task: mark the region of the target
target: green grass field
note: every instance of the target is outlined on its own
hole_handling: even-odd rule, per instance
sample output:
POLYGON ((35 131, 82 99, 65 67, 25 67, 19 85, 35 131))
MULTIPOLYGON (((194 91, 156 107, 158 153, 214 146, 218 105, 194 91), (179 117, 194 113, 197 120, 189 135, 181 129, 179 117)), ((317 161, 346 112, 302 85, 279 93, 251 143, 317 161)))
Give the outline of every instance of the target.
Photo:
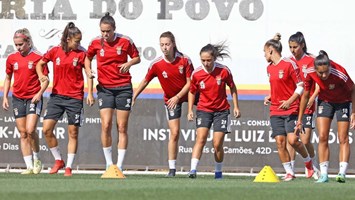
POLYGON ((259 200, 311 199, 313 200, 338 199, 344 200, 349 199, 355 199, 355 179, 348 178, 345 184, 335 182, 334 177, 330 179, 329 183, 323 184, 317 184, 312 180, 304 178, 298 178, 292 182, 269 183, 253 183, 254 177, 224 176, 223 180, 214 180, 212 175, 201 175, 196 179, 190 179, 186 176, 180 175, 174 178, 165 178, 164 175, 127 175, 127 179, 101 179, 99 175, 74 174, 73 177, 64 177, 63 174, 51 175, 47 174, 31 175, 23 175, 12 173, 0 173, 0 200, 15 200, 22 199, 29 200, 33 199, 37 200, 42 199, 50 200, 63 199, 69 200, 74 199, 78 200, 101 199, 132 199, 136 200, 143 199, 163 199, 170 200, 179 199, 188 200, 193 199, 209 200, 236 199, 259 200))

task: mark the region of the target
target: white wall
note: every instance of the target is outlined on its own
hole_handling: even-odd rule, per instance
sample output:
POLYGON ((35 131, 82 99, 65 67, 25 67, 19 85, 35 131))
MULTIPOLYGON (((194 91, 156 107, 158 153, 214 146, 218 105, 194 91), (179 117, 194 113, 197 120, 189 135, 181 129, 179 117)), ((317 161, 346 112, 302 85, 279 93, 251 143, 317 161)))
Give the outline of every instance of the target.
MULTIPOLYGON (((160 55, 159 42, 159 35, 163 32, 169 30, 175 34, 179 50, 190 56, 195 66, 200 65, 199 58, 199 50, 208 43, 214 43, 226 40, 230 47, 231 59, 227 59, 223 62, 231 68, 237 84, 268 84, 266 73, 266 62, 263 56, 263 44, 277 32, 281 32, 284 50, 282 55, 286 56, 290 55, 287 43, 289 36, 299 30, 305 35, 309 52, 316 54, 322 49, 326 50, 331 59, 343 65, 354 79, 355 75, 355 60, 352 56, 352 52, 355 41, 355 14, 353 10, 355 2, 342 0, 337 1, 331 0, 314 1, 300 0, 227 0, 230 9, 230 14, 226 9, 218 12, 216 5, 225 1, 217 0, 81 0, 47 0, 43 2, 39 1, 23 0, 11 1, 1 0, 0 21, 1 26, 0 37, 0 65, 4 72, 6 49, 13 45, 12 38, 14 32, 20 28, 27 27, 32 33, 35 44, 40 51, 44 53, 50 45, 59 44, 60 32, 46 40, 43 35, 53 29, 62 30, 69 21, 73 21, 83 32, 82 45, 87 48, 89 41, 99 34, 99 20, 98 5, 103 5, 102 12, 106 11, 107 7, 113 12, 117 25, 117 31, 131 37, 139 48, 143 49, 152 48, 160 55), (31 19, 31 15, 44 13, 45 19, 31 19), (60 15, 59 19, 51 20, 49 14, 53 12, 60 15), (251 1, 256 4, 250 4, 250 10, 243 9, 243 5, 248 5, 251 1), (11 12, 14 16, 8 15, 7 9, 12 6, 11 12), (129 8, 127 12, 120 13, 119 9, 129 8), (165 2, 169 5, 165 8, 160 5, 165 2), (70 20, 63 20, 63 16, 73 18, 70 20), (95 14, 98 18, 90 18, 90 14, 95 14), (193 17, 191 13, 196 13, 194 20, 193 17), (110 6, 105 6, 107 1, 110 6), (126 19, 130 17, 135 19, 126 19)), ((132 68, 133 82, 138 83, 143 78, 150 61, 142 56, 142 63, 132 68)), ((0 73, 0 81, 4 80, 4 73, 0 73)))

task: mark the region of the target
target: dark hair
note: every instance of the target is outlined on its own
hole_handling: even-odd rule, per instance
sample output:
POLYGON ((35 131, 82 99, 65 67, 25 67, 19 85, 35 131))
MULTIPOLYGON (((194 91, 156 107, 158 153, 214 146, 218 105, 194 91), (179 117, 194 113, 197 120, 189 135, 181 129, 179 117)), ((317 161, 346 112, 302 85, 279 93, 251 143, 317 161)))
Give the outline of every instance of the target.
POLYGON ((71 38, 79 34, 81 35, 81 31, 77 28, 73 22, 69 22, 65 28, 62 35, 61 41, 61 45, 62 49, 66 52, 70 51, 69 50, 67 39, 70 38, 71 38))
POLYGON ((227 49, 228 48, 225 44, 225 42, 223 42, 219 44, 208 44, 201 49, 200 52, 200 56, 203 52, 207 52, 211 54, 214 58, 215 61, 217 58, 221 58, 223 61, 223 58, 228 57, 230 57, 229 52, 227 49))
POLYGON ((323 50, 320 50, 319 55, 315 58, 314 63, 315 68, 319 67, 317 66, 321 66, 325 65, 329 67, 330 65, 330 60, 327 53, 323 50))
POLYGON ((176 43, 175 37, 172 32, 168 31, 164 32, 160 35, 160 39, 161 38, 165 37, 170 39, 171 41, 175 46, 173 50, 174 50, 174 54, 177 52, 179 52, 177 48, 176 43))
POLYGON ((289 41, 290 42, 295 42, 300 45, 304 44, 302 45, 304 45, 302 49, 304 53, 308 54, 307 49, 306 42, 303 34, 301 33, 303 32, 296 32, 296 33, 290 36, 289 41))
POLYGON ((116 27, 116 26, 114 18, 111 16, 110 15, 109 11, 108 13, 107 11, 103 17, 102 17, 100 21, 100 25, 103 24, 108 24, 112 26, 115 31, 116 27))
POLYGON ((272 46, 277 52, 281 54, 282 50, 282 45, 280 41, 281 39, 281 35, 280 33, 276 33, 273 39, 268 40, 265 44, 264 46, 267 47, 272 46))
POLYGON ((32 38, 30 33, 28 29, 27 28, 23 28, 18 30, 14 33, 14 38, 13 36, 14 40, 16 38, 24 38, 22 39, 26 42, 29 42, 32 49, 33 47, 34 49, 34 46, 32 38))

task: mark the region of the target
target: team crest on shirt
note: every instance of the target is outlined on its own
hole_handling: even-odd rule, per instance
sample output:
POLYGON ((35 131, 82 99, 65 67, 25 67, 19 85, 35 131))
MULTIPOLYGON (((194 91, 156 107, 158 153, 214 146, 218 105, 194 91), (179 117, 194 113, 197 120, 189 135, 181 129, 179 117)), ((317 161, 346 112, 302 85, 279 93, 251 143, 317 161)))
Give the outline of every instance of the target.
POLYGON ((180 74, 184 74, 183 73, 184 69, 183 71, 184 67, 181 65, 180 64, 179 69, 180 74))
POLYGON ((60 58, 58 56, 56 59, 56 65, 60 65, 60 58))
POLYGON ((329 90, 331 90, 335 89, 335 84, 329 84, 329 90))
POLYGON ((205 85, 204 81, 202 81, 198 84, 200 84, 200 89, 205 89, 205 85))
POLYGON ((34 68, 33 67, 34 62, 33 61, 29 61, 28 64, 28 68, 30 69, 34 68))
POLYGON ((216 79, 218 85, 222 84, 221 83, 221 76, 217 76, 216 79))
POLYGON ((323 106, 318 106, 318 114, 322 114, 323 112, 323 106))
POLYGON ((165 70, 164 72, 163 70, 162 75, 164 78, 168 78, 167 72, 165 70))
POLYGON ((305 79, 307 76, 307 65, 303 65, 302 67, 302 71, 305 79))
POLYGON ((116 48, 116 51, 118 55, 121 55, 122 51, 121 52, 122 48, 121 46, 120 46, 116 48))
POLYGON ((18 70, 18 63, 16 63, 18 62, 14 63, 14 70, 18 70))
POLYGON ((73 65, 74 67, 77 66, 79 58, 73 58, 73 65))
POLYGON ((279 78, 282 79, 284 75, 284 71, 283 70, 279 70, 279 78))
POLYGON ((14 115, 16 116, 20 113, 18 113, 18 108, 14 108, 13 111, 14 111, 14 115))
POLYGON ((104 49, 101 49, 100 52, 100 56, 103 57, 105 53, 104 49))

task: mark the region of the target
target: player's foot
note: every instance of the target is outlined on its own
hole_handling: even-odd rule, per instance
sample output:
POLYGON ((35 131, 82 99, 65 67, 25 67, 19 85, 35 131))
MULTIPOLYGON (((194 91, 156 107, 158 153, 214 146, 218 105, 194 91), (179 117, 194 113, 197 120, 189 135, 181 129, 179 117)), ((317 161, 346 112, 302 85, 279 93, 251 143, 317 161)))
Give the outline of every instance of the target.
POLYGON ((68 176, 66 177, 71 176, 72 176, 72 169, 68 167, 66 167, 65 170, 64 176, 68 176))
POLYGON ((55 164, 54 165, 50 171, 49 174, 53 174, 57 173, 60 169, 64 168, 65 164, 63 160, 55 160, 55 164))
POLYGON ((169 173, 165 176, 168 177, 174 177, 176 174, 176 169, 169 169, 169 173))
POLYGON ((33 169, 29 169, 31 168, 27 169, 20 174, 24 175, 27 175, 34 174, 33 169))
POLYGON ((321 175, 320 170, 313 165, 314 172, 313 177, 316 181, 317 180, 319 179, 321 175))
POLYGON ((307 162, 305 162, 306 172, 306 178, 311 178, 313 176, 314 172, 312 160, 311 160, 307 162))
POLYGON ((345 183, 345 174, 343 174, 339 173, 336 177, 336 181, 340 183, 345 183))
POLYGON ((222 173, 223 172, 215 172, 215 179, 222 179, 223 178, 222 173))
POLYGON ((40 160, 39 159, 35 159, 34 161, 34 165, 33 172, 35 174, 39 174, 41 172, 42 168, 42 164, 40 160))
POLYGON ((188 175, 189 178, 193 178, 193 179, 197 177, 197 171, 195 170, 191 170, 188 175))
POLYGON ((288 175, 287 173, 283 179, 283 180, 287 182, 287 181, 291 181, 295 179, 296 177, 294 175, 288 173, 288 175))
POLYGON ((318 183, 327 183, 328 181, 328 175, 326 174, 321 174, 320 178, 315 182, 318 183))

